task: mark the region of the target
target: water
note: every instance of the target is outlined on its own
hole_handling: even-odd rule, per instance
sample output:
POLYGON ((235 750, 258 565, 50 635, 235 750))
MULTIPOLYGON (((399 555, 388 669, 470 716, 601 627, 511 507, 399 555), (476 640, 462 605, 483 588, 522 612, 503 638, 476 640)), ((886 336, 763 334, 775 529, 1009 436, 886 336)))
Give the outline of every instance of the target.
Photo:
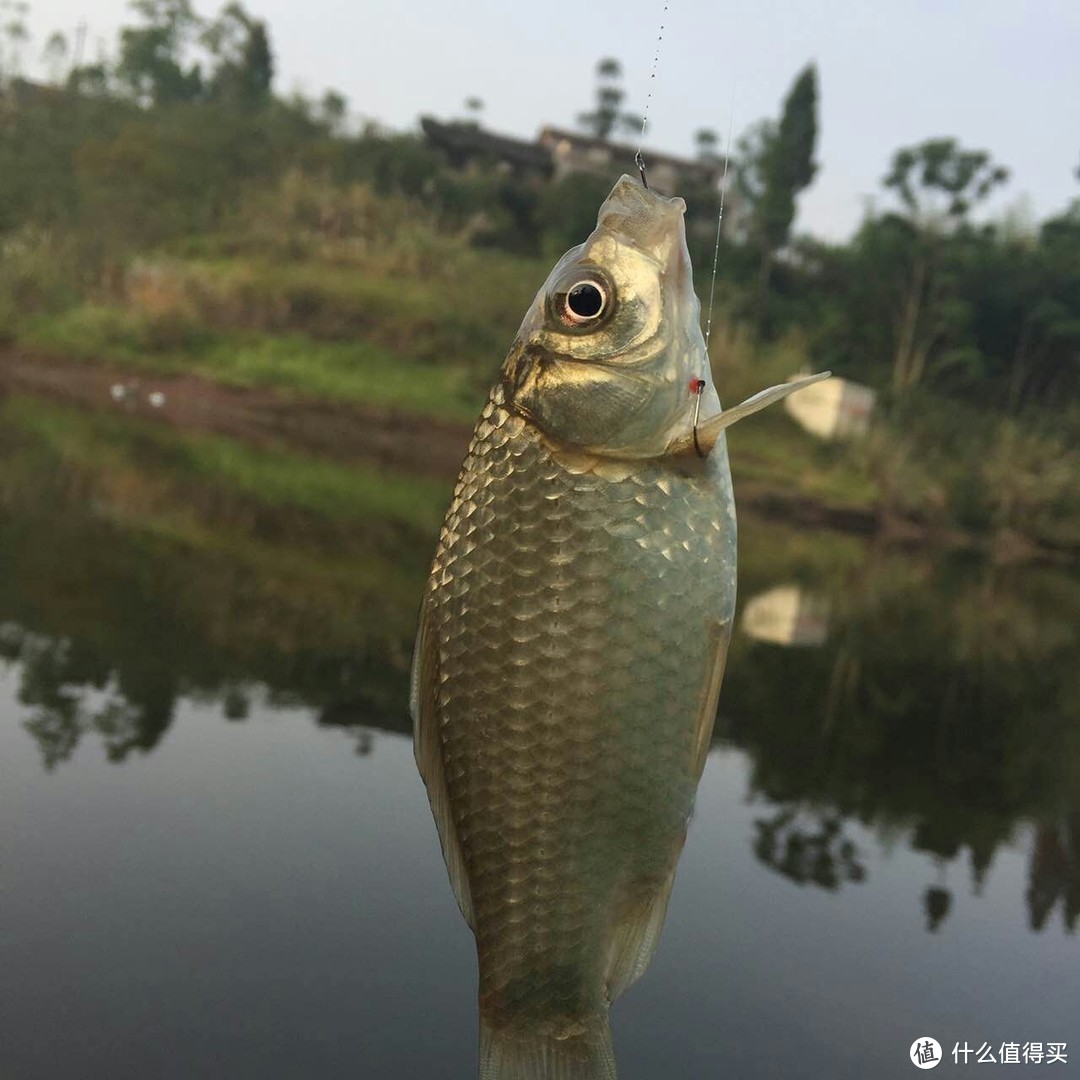
MULTIPOLYGON (((471 939, 451 895, 408 736, 405 696, 412 621, 437 514, 344 512, 341 519, 303 507, 304 495, 254 493, 241 463, 186 437, 24 402, 6 403, 0 416, 0 972, 0 1076, 12 1077, 471 1077, 476 1065, 475 961, 471 939)), ((899 553, 883 545, 743 520, 740 630, 733 643, 717 728, 659 951, 648 973, 612 1012, 621 1077, 913 1076, 907 1048, 921 1034, 937 1038, 952 1069, 952 1046, 1065 1042, 1073 1065, 1080 1000, 1080 675, 1076 661, 1080 584, 1061 570, 1011 568, 899 553)))

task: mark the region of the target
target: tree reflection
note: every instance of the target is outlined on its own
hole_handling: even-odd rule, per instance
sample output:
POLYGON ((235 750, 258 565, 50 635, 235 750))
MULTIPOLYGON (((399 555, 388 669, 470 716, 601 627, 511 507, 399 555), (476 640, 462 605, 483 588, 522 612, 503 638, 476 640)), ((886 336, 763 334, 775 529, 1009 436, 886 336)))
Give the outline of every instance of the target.
POLYGON ((938 886, 931 886, 925 891, 923 904, 926 917, 927 931, 936 932, 947 917, 952 905, 952 894, 948 889, 938 886))
MULTIPOLYGON (((869 835, 890 843, 898 836, 941 868, 966 864, 975 893, 981 889, 999 849, 1032 830, 1027 902, 1031 929, 1077 924, 1080 896, 1080 666, 1076 664, 1080 583, 1057 570, 914 558, 852 538, 800 533, 743 521, 740 547, 742 595, 772 598, 750 623, 767 642, 737 635, 732 642, 717 731, 750 755, 753 796, 768 808, 758 815, 750 840, 760 864, 795 884, 834 893, 867 879, 869 835), (760 634, 761 616, 781 614, 789 630, 760 634)), ((49 770, 68 760, 85 737, 100 739, 110 761, 121 763, 162 745, 182 699, 214 704, 228 721, 241 722, 259 705, 309 709, 319 727, 349 732, 360 755, 372 752, 374 729, 408 732, 407 680, 415 613, 433 537, 383 520, 344 525, 315 514, 274 506, 181 471, 161 440, 120 462, 86 444, 61 462, 0 428, 0 656, 17 665, 24 722, 49 770)), ((921 895, 927 929, 942 930, 963 898, 938 880, 921 895)))
MULTIPOLYGON (((130 655, 111 660, 90 653, 84 645, 31 633, 9 622, 3 626, 3 657, 18 666, 20 677, 17 701, 33 711, 22 725, 37 743, 44 767, 50 771, 71 758, 84 736, 95 735, 102 741, 109 762, 124 763, 134 750, 146 754, 159 744, 172 723, 179 698, 186 697, 220 705, 225 720, 243 721, 250 712, 252 688, 182 679, 176 669, 149 656, 145 665, 132 667, 130 655)), ((265 689, 268 703, 313 708, 318 726, 348 729, 353 735, 358 755, 371 754, 374 744, 371 722, 399 730, 406 722, 381 707, 378 698, 326 701, 326 691, 309 693, 294 684, 286 689, 265 689)), ((367 664, 341 661, 334 683, 347 683, 355 679, 355 669, 367 664)), ((406 692, 402 673, 391 669, 389 697, 406 692)), ((277 675, 288 677, 287 669, 277 675)))
POLYGON ((50 770, 71 757, 83 736, 92 731, 101 736, 109 761, 123 762, 133 749, 146 753, 156 746, 172 721, 177 692, 175 681, 166 670, 133 672, 114 668, 82 643, 28 633, 9 623, 4 632, 5 657, 19 664, 21 676, 17 700, 34 710, 24 726, 39 745, 44 766, 50 770))
POLYGON ((1036 829, 1029 867, 1029 884, 1026 896, 1031 930, 1040 931, 1045 927, 1055 908, 1060 905, 1063 924, 1070 933, 1075 931, 1080 913, 1080 811, 1059 822, 1042 824, 1036 829))
MULTIPOLYGON (((736 638, 721 702, 724 735, 751 754, 753 794, 776 805, 775 816, 755 822, 754 851, 762 863, 799 884, 815 883, 833 892, 845 879, 838 837, 848 819, 887 835, 907 835, 910 847, 944 866, 962 859, 970 864, 973 891, 979 892, 1000 846, 1011 842, 1021 822, 1036 823, 1028 897, 1032 929, 1041 929, 1059 905, 1068 929, 1075 929, 1077 904, 1076 822, 1080 809, 1080 672, 1075 663, 1080 589, 1073 579, 1048 568, 1004 568, 982 563, 928 563, 871 548, 866 559, 836 570, 833 582, 830 637, 824 648, 795 650, 736 638)), ((953 894, 939 883, 927 889, 923 898, 927 929, 939 930, 954 904, 953 894)), ((761 558, 760 574, 794 576, 789 566, 776 569, 761 558)))
MULTIPOLYGON (((0 424, 0 566, 0 656, 18 665, 18 700, 30 712, 24 722, 49 770, 69 760, 84 737, 100 738, 109 760, 118 764, 161 745, 183 698, 218 705, 227 720, 244 720, 257 694, 270 706, 309 708, 318 717, 337 715, 339 726, 407 729, 407 662, 429 540, 405 535, 383 521, 348 528, 310 513, 264 506, 243 492, 223 489, 182 471, 161 441, 134 448, 133 459, 118 466, 111 446, 79 446, 76 460, 57 461, 33 441, 0 424), (386 563, 390 551, 402 566, 386 563)), ((370 735, 357 732, 358 750, 370 753, 370 735)), ((116 435, 130 441, 140 437, 136 428, 116 435)), ((65 413, 56 430, 71 430, 65 413)))
POLYGON ((858 883, 866 879, 866 870, 858 858, 858 851, 853 841, 844 837, 842 821, 836 817, 815 818, 808 829, 802 822, 800 812, 794 808, 782 808, 773 817, 754 820, 756 834, 754 844, 755 855, 764 864, 799 885, 811 884, 834 892, 845 882, 858 883))

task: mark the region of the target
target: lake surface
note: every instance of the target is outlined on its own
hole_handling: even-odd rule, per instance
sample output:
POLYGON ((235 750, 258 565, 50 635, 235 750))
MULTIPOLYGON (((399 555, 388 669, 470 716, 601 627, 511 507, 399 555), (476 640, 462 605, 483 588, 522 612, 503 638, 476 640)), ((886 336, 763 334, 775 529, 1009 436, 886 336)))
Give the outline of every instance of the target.
MULTIPOLYGON (((409 738, 407 672, 416 604, 446 494, 390 477, 392 499, 334 467, 19 399, 0 406, 0 1073, 7 1080, 67 1077, 474 1077, 477 982, 472 938, 453 901, 409 738)), ((647 974, 612 1010, 622 1080, 675 1077, 886 1077, 914 1075, 908 1048, 919 1035, 938 1039, 950 1070, 954 1044, 1001 1058, 1002 1044, 1067 1043, 1068 1070, 1080 1055, 1080 583, 1073 573, 895 552, 883 544, 742 519, 740 609, 716 731, 660 947, 647 974)))

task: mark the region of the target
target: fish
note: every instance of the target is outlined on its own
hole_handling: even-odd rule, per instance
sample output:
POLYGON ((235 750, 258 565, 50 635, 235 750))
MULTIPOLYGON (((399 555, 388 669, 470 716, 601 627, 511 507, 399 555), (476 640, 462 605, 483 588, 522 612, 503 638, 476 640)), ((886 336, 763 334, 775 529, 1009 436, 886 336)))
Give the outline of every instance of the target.
POLYGON ((711 736, 736 603, 736 518, 724 428, 818 377, 769 389, 724 413, 712 379, 685 237, 684 204, 623 175, 600 208, 595 231, 557 262, 524 318, 474 431, 437 544, 421 607, 410 685, 415 749, 457 903, 474 934, 479 958, 480 1080, 610 1080, 617 1075, 608 1013, 612 1002, 644 973, 656 948, 711 736))

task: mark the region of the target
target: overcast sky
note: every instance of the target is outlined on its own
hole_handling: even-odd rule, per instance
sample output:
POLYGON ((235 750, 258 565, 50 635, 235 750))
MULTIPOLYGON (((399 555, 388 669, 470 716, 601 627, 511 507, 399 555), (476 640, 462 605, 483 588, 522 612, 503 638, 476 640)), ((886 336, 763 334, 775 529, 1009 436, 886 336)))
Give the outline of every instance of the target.
MULTIPOLYGON (((724 140, 733 121, 735 134, 763 116, 775 116, 797 70, 813 59, 820 74, 819 177, 801 199, 797 228, 839 240, 856 226, 895 149, 939 135, 957 136, 965 146, 984 148, 1012 170, 1012 180, 993 204, 996 211, 1022 203, 1036 220, 1062 210, 1080 191, 1074 172, 1080 162, 1080 0, 779 0, 670 2, 654 89, 646 147, 691 156, 695 130, 711 126, 724 140)), ((623 62, 627 109, 643 111, 664 0, 530 4, 488 0, 368 0, 337 4, 324 0, 244 0, 250 11, 269 22, 276 57, 279 93, 297 89, 316 96, 331 86, 347 95, 352 112, 400 128, 412 127, 421 112, 445 118, 464 115, 463 101, 474 94, 485 102, 484 126, 528 139, 546 124, 573 126, 576 115, 593 104, 595 62, 610 55, 623 62)), ((119 25, 130 20, 125 0, 31 0, 30 25, 37 51, 54 28, 72 34, 81 19, 88 23, 86 58, 92 60, 99 46, 113 50, 119 25)), ((216 12, 205 0, 194 0, 201 15, 216 12)))

